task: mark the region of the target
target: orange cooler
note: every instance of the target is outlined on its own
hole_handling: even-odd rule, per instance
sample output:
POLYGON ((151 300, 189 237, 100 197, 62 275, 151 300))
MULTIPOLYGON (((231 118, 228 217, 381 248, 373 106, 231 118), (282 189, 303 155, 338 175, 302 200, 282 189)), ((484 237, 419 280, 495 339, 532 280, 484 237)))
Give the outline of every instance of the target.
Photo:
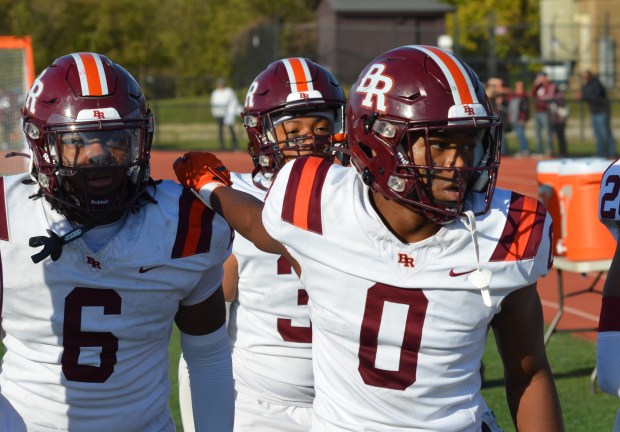
POLYGON ((556 245, 556 249, 565 254, 566 259, 575 261, 611 259, 614 254, 616 243, 609 231, 598 219, 598 200, 601 180, 604 172, 613 161, 601 158, 585 158, 581 159, 565 159, 559 164, 558 179, 557 178, 561 223, 561 236, 556 245))
POLYGON ((538 187, 538 197, 548 210, 553 221, 553 252, 555 256, 561 256, 565 255, 565 249, 562 247, 558 249, 557 245, 562 236, 561 226, 562 222, 561 217, 559 196, 560 188, 560 167, 571 159, 555 159, 539 161, 536 168, 538 187))

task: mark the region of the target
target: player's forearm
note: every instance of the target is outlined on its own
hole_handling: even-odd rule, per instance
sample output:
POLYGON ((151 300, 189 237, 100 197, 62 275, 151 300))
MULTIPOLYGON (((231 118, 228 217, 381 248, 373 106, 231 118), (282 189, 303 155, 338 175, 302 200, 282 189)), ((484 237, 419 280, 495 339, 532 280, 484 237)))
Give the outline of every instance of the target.
POLYGON ((194 421, 196 431, 216 432, 232 430, 234 414, 234 395, 230 349, 225 325, 211 334, 198 336, 190 336, 181 332, 181 345, 188 368, 194 421))
POLYGON ((546 367, 538 370, 527 383, 519 385, 507 382, 506 390, 508 402, 516 429, 521 432, 538 431, 560 432, 564 430, 560 404, 557 392, 550 369, 546 367))
POLYGON ((213 209, 225 218, 226 220, 235 231, 250 241, 258 248, 268 253, 283 254, 283 246, 272 238, 267 232, 262 222, 262 213, 263 203, 252 195, 227 187, 219 187, 212 192, 210 200, 213 209))

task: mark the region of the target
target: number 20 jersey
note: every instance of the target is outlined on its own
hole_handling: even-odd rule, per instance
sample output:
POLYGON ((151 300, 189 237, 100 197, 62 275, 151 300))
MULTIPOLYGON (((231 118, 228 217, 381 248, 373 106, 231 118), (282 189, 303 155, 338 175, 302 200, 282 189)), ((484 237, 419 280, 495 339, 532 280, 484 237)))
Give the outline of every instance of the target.
POLYGON ((25 420, 30 431, 72 430, 85 431, 161 431, 170 420, 169 407, 168 345, 174 318, 180 304, 189 306, 206 300, 220 285, 223 272, 222 264, 230 254, 232 233, 226 222, 198 201, 192 193, 171 181, 165 181, 158 185, 155 197, 157 203, 150 203, 134 213, 130 212, 121 230, 99 252, 93 252, 81 238, 63 246, 61 258, 54 262, 49 257, 35 265, 30 257, 39 250, 28 246, 29 238, 44 235, 48 228, 61 236, 72 230, 66 219, 51 209, 47 200, 28 198, 37 192, 38 185, 26 185, 21 182, 30 176, 21 175, 0 178, 0 248, 2 292, 2 327, 6 334, 3 341, 7 351, 3 359, 0 390, 25 420))
MULTIPOLYGON (((442 227, 436 235, 414 244, 403 243, 390 232, 372 206, 368 192, 356 170, 335 165, 317 158, 299 158, 285 166, 279 173, 265 201, 263 221, 270 235, 284 244, 302 267, 301 280, 309 296, 309 309, 313 327, 313 352, 315 387, 313 431, 369 430, 376 431, 413 430, 454 431, 479 431, 481 427, 480 363, 490 322, 501 309, 501 301, 514 290, 531 285, 548 272, 552 262, 550 251, 551 220, 545 208, 535 199, 505 190, 496 190, 490 211, 476 219, 481 269, 493 271, 489 292, 492 306, 485 306, 481 293, 467 277, 478 267, 471 234, 460 219, 442 227)), ((470 204, 476 210, 483 205, 477 193, 470 204)))
POLYGON ((612 235, 617 241, 620 236, 620 160, 615 160, 606 170, 602 178, 599 196, 599 218, 603 224, 607 227, 612 235))

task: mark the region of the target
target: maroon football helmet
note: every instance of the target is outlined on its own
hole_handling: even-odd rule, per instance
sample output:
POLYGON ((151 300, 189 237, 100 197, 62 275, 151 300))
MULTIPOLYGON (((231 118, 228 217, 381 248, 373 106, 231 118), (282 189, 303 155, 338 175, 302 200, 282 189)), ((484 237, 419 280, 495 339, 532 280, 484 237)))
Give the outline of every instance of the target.
POLYGON ((321 113, 327 113, 334 126, 334 134, 341 134, 344 130, 343 122, 345 99, 343 89, 333 75, 323 67, 305 58, 285 58, 272 63, 258 75, 248 90, 244 105, 244 124, 250 142, 248 147, 257 171, 274 174, 283 166, 286 160, 283 154, 282 149, 297 151, 297 155, 311 153, 317 155, 324 156, 327 149, 334 145, 332 136, 320 136, 314 135, 304 140, 299 137, 278 141, 274 131, 275 125, 286 119, 302 115, 310 115, 321 113))
POLYGON ((47 197, 56 202, 57 207, 91 217, 99 217, 113 211, 129 207, 143 191, 149 179, 149 159, 155 121, 137 81, 123 68, 102 55, 93 53, 75 53, 58 58, 37 77, 28 94, 22 110, 23 127, 31 152, 31 173, 47 197), (124 180, 115 189, 102 192, 95 185, 105 183, 110 173, 124 180), (103 149, 95 156, 91 142, 103 149))
POLYGON ((481 214, 487 212, 494 191, 500 158, 501 124, 497 115, 492 110, 481 82, 470 67, 447 51, 432 46, 404 46, 379 55, 367 65, 352 88, 346 115, 352 162, 371 189, 421 212, 436 223, 447 223, 463 213, 466 199, 473 192, 484 193, 485 208, 474 213, 481 214), (472 167, 440 166, 432 158, 429 137, 468 131, 475 136, 472 167), (435 199, 431 190, 433 179, 440 176, 451 180, 458 189, 459 200, 448 203, 435 199), (423 137, 426 148, 422 164, 419 157, 414 161, 412 146, 423 137))

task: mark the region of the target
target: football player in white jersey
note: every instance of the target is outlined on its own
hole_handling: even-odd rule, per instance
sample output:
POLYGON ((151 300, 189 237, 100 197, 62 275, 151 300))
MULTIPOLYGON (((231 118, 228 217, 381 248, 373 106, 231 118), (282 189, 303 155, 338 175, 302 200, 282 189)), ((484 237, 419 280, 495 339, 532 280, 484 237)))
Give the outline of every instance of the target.
POLYGON ((212 154, 194 152, 176 160, 174 166, 177 177, 224 217, 241 234, 263 250, 287 256, 309 296, 309 310, 313 328, 313 357, 315 388, 312 431, 375 430, 481 431, 483 403, 480 391, 480 363, 489 324, 493 329, 504 365, 507 397, 515 426, 520 431, 562 431, 563 423, 559 400, 544 348, 542 308, 536 289, 537 279, 551 268, 551 218, 538 200, 507 190, 495 189, 501 146, 501 123, 489 105, 481 82, 467 65, 446 50, 428 46, 405 46, 383 53, 368 64, 354 85, 347 103, 346 123, 353 170, 314 157, 298 158, 281 169, 272 185, 263 206, 256 198, 231 188, 227 171, 212 154))
MULTIPOLYGON (((597 369, 599 386, 604 392, 620 397, 620 248, 617 247, 604 285, 597 340, 597 369)), ((620 160, 616 160, 605 172, 602 179, 599 197, 599 218, 607 227, 617 242, 620 234, 620 160)), ((617 414, 613 431, 620 432, 620 409, 617 414)))
POLYGON ((0 393, 10 403, 0 405, 0 419, 9 405, 23 418, 28 431, 175 431, 169 408, 168 344, 174 322, 180 328, 182 347, 190 369, 197 430, 232 431, 234 403, 231 360, 225 325, 225 304, 221 284, 224 262, 230 254, 233 234, 225 221, 175 182, 150 180, 149 157, 154 128, 153 116, 137 82, 126 70, 98 53, 74 53, 59 58, 38 76, 28 94, 22 112, 24 132, 30 148, 30 173, 0 178, 0 242, 3 344, 6 348, 0 375, 0 393))
MULTIPOLYGON (((311 333, 306 293, 285 257, 261 251, 243 237, 237 235, 233 247, 233 253, 226 262, 223 285, 226 300, 231 303, 228 331, 232 349, 234 378, 236 394, 234 431, 310 431, 311 410, 314 394, 312 366, 311 333)), ((286 162, 303 155, 312 155, 333 160, 332 136, 342 133, 345 101, 344 92, 335 77, 323 67, 305 58, 285 58, 272 63, 258 75, 249 88, 244 105, 244 124, 249 140, 248 148, 255 167, 252 173, 232 173, 233 188, 250 194, 263 201, 275 175, 286 162)), ((184 423, 191 423, 191 404, 181 397, 181 410, 184 423)), ((188 394, 183 362, 181 358, 180 371, 180 394, 188 394)))

